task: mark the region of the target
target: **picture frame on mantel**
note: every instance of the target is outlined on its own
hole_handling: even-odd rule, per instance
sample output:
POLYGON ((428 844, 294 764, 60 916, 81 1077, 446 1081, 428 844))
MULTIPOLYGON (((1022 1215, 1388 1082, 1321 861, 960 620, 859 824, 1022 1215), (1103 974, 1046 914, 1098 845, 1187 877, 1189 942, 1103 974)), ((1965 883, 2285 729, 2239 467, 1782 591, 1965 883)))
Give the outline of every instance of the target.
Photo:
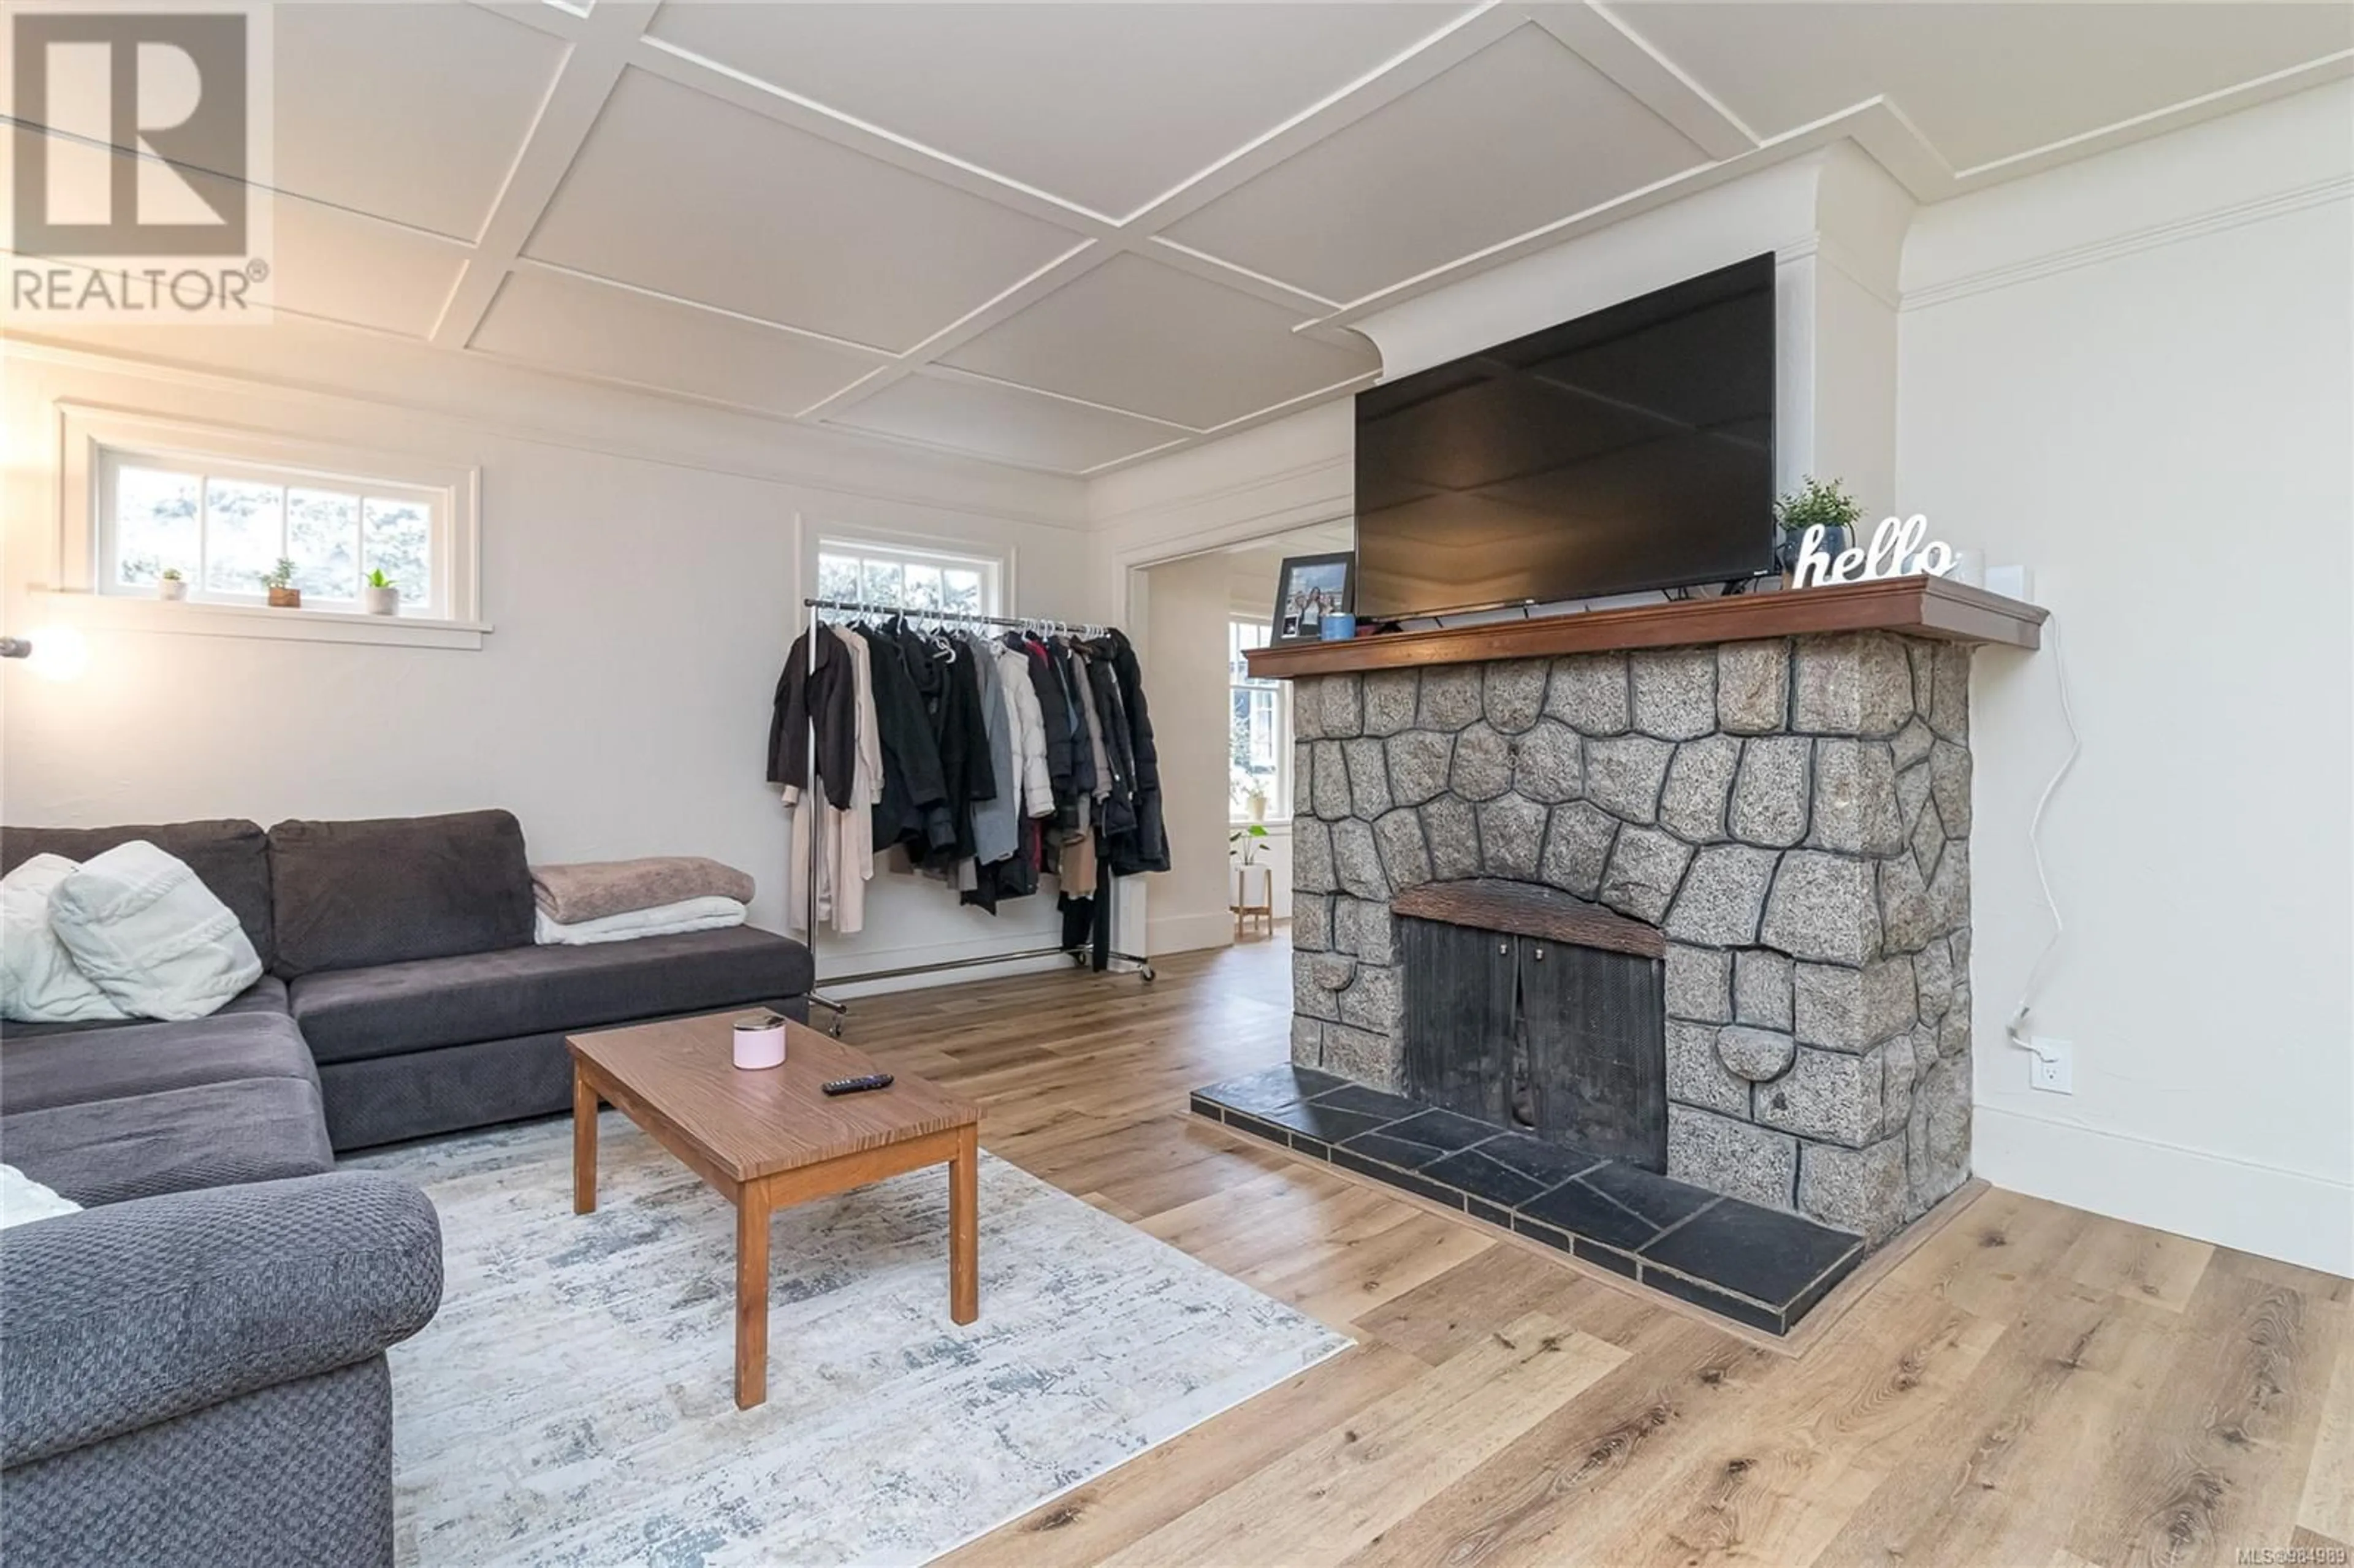
POLYGON ((1270 644, 1312 643, 1321 639, 1323 616, 1353 613, 1356 556, 1350 551, 1284 558, 1278 575, 1278 592, 1271 620, 1270 644))

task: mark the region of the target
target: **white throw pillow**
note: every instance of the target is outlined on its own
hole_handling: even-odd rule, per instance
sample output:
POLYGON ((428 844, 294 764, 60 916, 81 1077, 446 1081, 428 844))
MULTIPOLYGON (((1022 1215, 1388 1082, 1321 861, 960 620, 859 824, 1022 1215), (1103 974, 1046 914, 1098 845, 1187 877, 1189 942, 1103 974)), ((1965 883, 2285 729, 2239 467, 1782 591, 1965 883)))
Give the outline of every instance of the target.
POLYGON ((0 1230, 28 1222, 80 1212, 81 1206, 27 1177, 12 1166, 0 1164, 0 1230))
POLYGON ((252 984, 262 972, 257 953, 234 913, 181 861, 145 841, 131 841, 95 856, 59 884, 50 900, 50 925, 81 969, 116 1005, 135 1015, 175 1022, 207 1016, 252 984))
POLYGON ((71 1022, 120 1020, 127 1015, 81 971, 50 927, 50 900, 56 887, 78 869, 77 863, 62 856, 44 853, 33 856, 0 880, 0 1019, 32 1022, 71 1022))

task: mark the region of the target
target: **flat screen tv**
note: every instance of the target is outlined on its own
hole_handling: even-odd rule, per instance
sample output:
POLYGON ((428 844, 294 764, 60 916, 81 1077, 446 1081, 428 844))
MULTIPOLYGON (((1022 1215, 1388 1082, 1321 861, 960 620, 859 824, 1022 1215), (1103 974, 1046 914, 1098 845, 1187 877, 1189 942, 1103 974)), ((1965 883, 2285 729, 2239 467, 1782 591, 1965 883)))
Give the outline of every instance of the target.
POLYGON ((1775 344, 1774 259, 1765 254, 1376 387, 1356 397, 1357 614, 1375 620, 1527 601, 1548 602, 1741 579, 1773 569, 1775 344))

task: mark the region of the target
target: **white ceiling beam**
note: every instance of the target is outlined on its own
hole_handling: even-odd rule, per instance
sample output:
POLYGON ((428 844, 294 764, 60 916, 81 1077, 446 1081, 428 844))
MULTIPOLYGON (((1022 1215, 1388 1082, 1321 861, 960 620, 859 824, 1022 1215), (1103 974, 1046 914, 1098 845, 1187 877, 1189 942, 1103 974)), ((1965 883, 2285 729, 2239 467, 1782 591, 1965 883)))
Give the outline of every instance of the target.
POLYGON ((602 0, 579 29, 509 173, 481 235, 429 341, 436 347, 462 349, 469 344, 564 179, 630 58, 631 50, 657 7, 647 0, 602 0))
POLYGON ((1736 114, 1598 0, 1582 0, 1578 3, 1538 5, 1530 12, 1532 20, 1623 90, 1646 106, 1713 159, 1725 160, 1754 150, 1763 141, 1736 114))
POLYGON ((893 363, 859 379, 801 411, 800 418, 811 419, 833 417, 878 393, 940 356, 1102 264, 1111 252, 1097 242, 1082 239, 1073 248, 970 313, 932 334, 896 357, 893 363))
POLYGON ((1156 235, 1276 165, 1303 153, 1469 58, 1525 22, 1522 14, 1490 0, 1182 182, 1119 220, 1123 235, 1156 235))
POLYGON ((804 133, 1087 238, 1107 238, 1117 230, 1116 220, 922 143, 897 134, 770 82, 654 37, 640 38, 631 62, 636 69, 747 110, 804 133))

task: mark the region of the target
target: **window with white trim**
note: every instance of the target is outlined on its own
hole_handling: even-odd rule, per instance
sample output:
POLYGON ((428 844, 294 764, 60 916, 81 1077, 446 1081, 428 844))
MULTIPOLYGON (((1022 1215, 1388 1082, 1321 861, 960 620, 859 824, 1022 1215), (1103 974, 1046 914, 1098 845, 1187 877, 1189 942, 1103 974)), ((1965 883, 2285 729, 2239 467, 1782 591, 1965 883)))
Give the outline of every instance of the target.
POLYGON ((1290 816, 1292 757, 1288 715, 1289 689, 1286 683, 1251 675, 1245 656, 1248 651, 1267 646, 1270 626, 1267 620, 1235 620, 1229 622, 1230 699, 1230 821, 1285 821, 1290 816))
POLYGON ((822 540, 819 546, 816 597, 830 600, 883 606, 916 613, 935 612, 992 616, 1002 614, 1002 564, 991 558, 838 540, 822 540))
POLYGON ((401 616, 450 619, 452 497, 448 488, 387 478, 183 452, 104 446, 99 450, 96 476, 96 589, 102 594, 154 597, 165 574, 177 574, 191 602, 263 605, 269 584, 280 578, 301 592, 301 609, 353 613, 362 609, 364 587, 396 587, 401 616))

